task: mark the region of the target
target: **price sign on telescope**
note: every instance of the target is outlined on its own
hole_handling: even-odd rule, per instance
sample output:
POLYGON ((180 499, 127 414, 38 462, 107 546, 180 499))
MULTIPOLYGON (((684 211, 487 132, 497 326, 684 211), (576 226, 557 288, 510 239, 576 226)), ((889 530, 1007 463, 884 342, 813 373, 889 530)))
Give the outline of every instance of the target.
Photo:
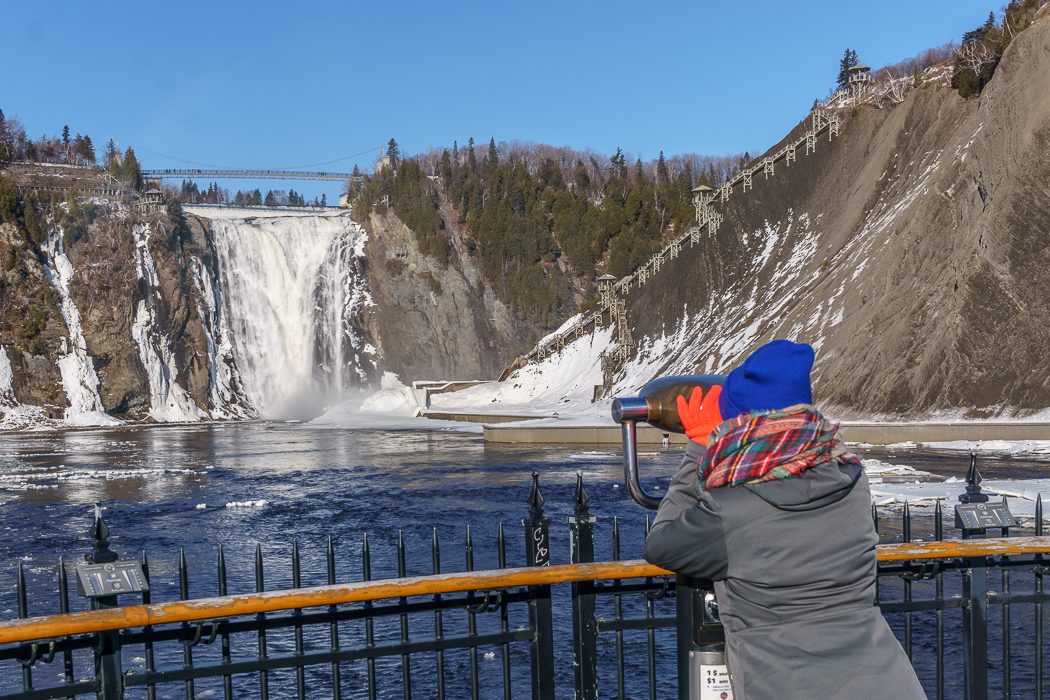
POLYGON ((729 673, 725 665, 701 665, 700 670, 700 678, 701 684, 699 696, 700 700, 732 700, 732 694, 729 673))

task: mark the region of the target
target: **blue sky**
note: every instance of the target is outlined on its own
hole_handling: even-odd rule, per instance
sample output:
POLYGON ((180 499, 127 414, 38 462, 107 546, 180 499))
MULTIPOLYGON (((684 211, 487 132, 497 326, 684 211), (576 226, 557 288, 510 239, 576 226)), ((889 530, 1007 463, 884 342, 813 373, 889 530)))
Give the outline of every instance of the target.
MULTIPOLYGON (((780 139, 833 84, 838 61, 847 46, 857 50, 862 62, 877 68, 954 39, 999 8, 1002 0, 948 0, 852 2, 547 2, 288 2, 53 2, 38 0, 5 6, 0 59, 0 109, 21 117, 30 136, 58 133, 64 124, 93 137, 99 150, 108 137, 135 148, 143 165, 154 167, 192 167, 175 159, 222 166, 269 167, 307 166, 361 153, 396 137, 407 154, 468 139, 527 140, 611 153, 618 147, 645 159, 682 152, 719 153, 759 151, 780 139)), ((263 187, 291 187, 309 194, 337 194, 339 184, 259 183, 263 187)), ((377 152, 323 166, 328 169, 370 168, 377 152)), ((224 186, 248 188, 248 182, 228 181, 224 186)))

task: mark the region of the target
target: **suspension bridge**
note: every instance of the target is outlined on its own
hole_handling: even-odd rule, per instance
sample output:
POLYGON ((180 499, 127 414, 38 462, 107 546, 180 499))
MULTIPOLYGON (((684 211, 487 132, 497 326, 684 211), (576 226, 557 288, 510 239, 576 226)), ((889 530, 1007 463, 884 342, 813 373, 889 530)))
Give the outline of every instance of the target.
POLYGON ((350 180, 358 181, 362 180, 364 176, 356 176, 351 173, 326 171, 273 170, 201 169, 192 168, 190 169, 143 169, 142 174, 145 179, 161 180, 166 179, 185 179, 189 180, 202 179, 214 180, 225 179, 288 180, 337 181, 344 182, 350 180))

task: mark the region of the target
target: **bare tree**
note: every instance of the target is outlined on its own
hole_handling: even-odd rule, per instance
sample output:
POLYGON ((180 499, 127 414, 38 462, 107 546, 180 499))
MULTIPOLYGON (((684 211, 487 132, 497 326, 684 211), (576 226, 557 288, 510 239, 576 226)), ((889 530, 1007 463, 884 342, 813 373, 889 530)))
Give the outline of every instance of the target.
POLYGON ((907 80, 894 76, 892 71, 887 71, 885 92, 884 90, 885 97, 889 100, 891 104, 898 104, 904 101, 907 88, 907 80))
POLYGON ((995 56, 983 41, 972 41, 964 44, 960 47, 957 53, 958 58, 964 67, 972 71, 976 75, 980 76, 984 66, 994 62, 995 56))

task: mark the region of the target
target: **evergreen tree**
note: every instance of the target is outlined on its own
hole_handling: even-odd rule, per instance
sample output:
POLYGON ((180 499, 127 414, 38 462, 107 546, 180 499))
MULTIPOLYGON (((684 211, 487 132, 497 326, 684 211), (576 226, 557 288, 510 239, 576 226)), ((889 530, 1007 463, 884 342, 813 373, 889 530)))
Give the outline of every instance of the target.
POLYGON ((73 152, 77 159, 78 163, 94 165, 96 161, 96 157, 93 143, 90 136, 77 134, 73 144, 73 152))
POLYGON ((581 160, 577 160, 572 175, 572 181, 575 191, 582 193, 586 193, 590 188, 591 184, 589 175, 586 167, 581 160))
POLYGON ((320 201, 320 206, 323 207, 327 207, 328 205, 327 201, 327 197, 325 193, 322 193, 320 201))
POLYGON ((108 169, 110 173, 116 177, 120 177, 119 165, 119 154, 114 141, 111 137, 106 145, 104 166, 108 169))
POLYGON ((854 49, 847 48, 844 53, 840 62, 840 66, 837 80, 837 84, 840 89, 844 89, 848 86, 850 74, 850 70, 859 64, 857 53, 854 49))
POLYGON ((120 179, 134 190, 139 191, 142 189, 144 184, 140 165, 132 148, 128 147, 125 151, 122 161, 120 171, 120 179))
POLYGON ((452 161, 449 152, 446 148, 442 153, 439 168, 439 172, 442 182, 446 188, 451 182, 453 175, 452 161))
POLYGON ((624 154, 621 148, 618 147, 616 152, 610 159, 611 166, 610 169, 614 176, 625 179, 627 176, 627 168, 624 154))
POLYGON ((387 147, 386 154, 390 161, 391 167, 396 168, 400 159, 400 149, 395 139, 391 138, 388 142, 387 147))
POLYGON ((69 129, 68 125, 64 125, 62 132, 62 143, 65 154, 65 163, 73 163, 73 155, 71 147, 70 129, 69 129))
POLYGON ((982 28, 986 35, 991 30, 995 29, 996 25, 995 15, 993 11, 990 11, 985 23, 982 28))
POLYGON ((0 177, 0 223, 17 223, 21 208, 19 199, 16 191, 14 187, 6 178, 0 177))
POLYGON ((490 140, 487 158, 487 165, 490 169, 494 168, 498 165, 499 159, 498 153, 494 138, 490 138, 490 140))
POLYGON ((467 152, 467 164, 471 172, 476 172, 477 168, 477 164, 474 146, 475 144, 473 137, 470 137, 468 141, 467 152))
POLYGON ((263 202, 266 206, 271 207, 276 206, 276 199, 273 191, 269 190, 264 198, 263 202))
POLYGON ((659 151, 659 157, 657 163, 657 181, 662 186, 667 186, 670 182, 670 177, 663 150, 659 151))
POLYGON ((7 122, 2 109, 0 109, 0 167, 13 159, 13 154, 12 139, 8 129, 7 122))

